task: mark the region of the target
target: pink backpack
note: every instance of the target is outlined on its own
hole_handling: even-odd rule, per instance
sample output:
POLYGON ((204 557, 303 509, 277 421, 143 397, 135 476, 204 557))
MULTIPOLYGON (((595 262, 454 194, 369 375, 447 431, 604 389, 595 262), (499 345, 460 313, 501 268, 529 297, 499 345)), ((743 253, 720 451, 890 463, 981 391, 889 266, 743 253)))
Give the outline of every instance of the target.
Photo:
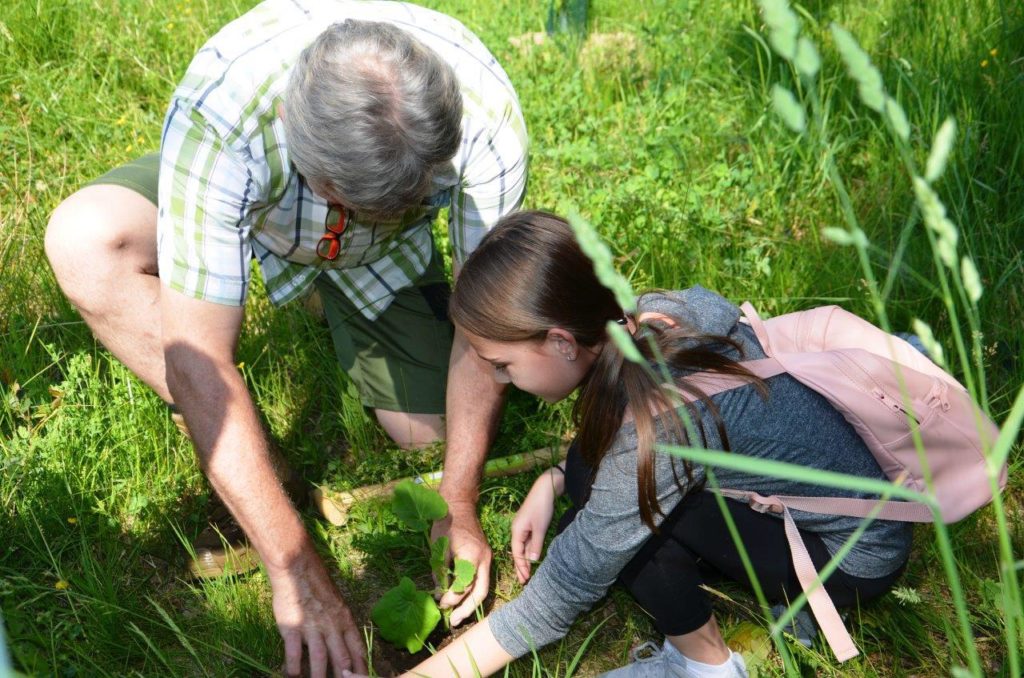
MULTIPOLYGON (((947 524, 961 519, 992 500, 984 454, 994 443, 1000 430, 974 403, 963 386, 907 342, 836 306, 826 306, 762 321, 749 302, 742 305, 745 321, 752 327, 767 357, 742 363, 746 368, 763 379, 785 372, 825 397, 857 431, 888 477, 906 487, 925 492, 924 474, 910 426, 911 417, 917 422, 942 518, 947 524)), ((811 608, 835 656, 842 662, 859 654, 828 594, 822 586, 813 587, 817 574, 789 509, 862 518, 879 508, 876 518, 929 524, 934 519, 928 506, 914 502, 792 496, 763 496, 742 490, 722 490, 723 495, 748 502, 754 510, 782 513, 794 566, 811 608)), ((710 396, 748 383, 729 376, 702 373, 686 377, 710 396)), ((1005 487, 1008 469, 1002 466, 999 485, 1005 487)))

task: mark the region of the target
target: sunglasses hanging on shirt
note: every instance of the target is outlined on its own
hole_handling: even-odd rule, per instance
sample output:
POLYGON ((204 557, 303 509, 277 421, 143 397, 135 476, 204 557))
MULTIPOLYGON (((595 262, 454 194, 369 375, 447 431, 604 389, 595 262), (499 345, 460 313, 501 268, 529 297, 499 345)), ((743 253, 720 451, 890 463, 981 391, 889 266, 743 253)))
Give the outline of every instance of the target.
POLYGON ((340 208, 337 222, 333 224, 327 223, 325 227, 326 231, 317 244, 316 249, 317 254, 323 259, 329 261, 333 261, 339 256, 341 245, 339 238, 346 230, 348 218, 346 209, 340 208))

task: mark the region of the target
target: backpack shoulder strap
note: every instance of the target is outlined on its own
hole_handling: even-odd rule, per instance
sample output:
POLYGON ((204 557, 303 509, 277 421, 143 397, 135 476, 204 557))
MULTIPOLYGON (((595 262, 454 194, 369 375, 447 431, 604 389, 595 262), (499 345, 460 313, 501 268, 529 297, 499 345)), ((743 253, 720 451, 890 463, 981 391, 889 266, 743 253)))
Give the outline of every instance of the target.
POLYGON ((933 516, 927 507, 920 503, 834 497, 764 496, 752 491, 722 489, 718 492, 725 497, 746 503, 754 510, 763 513, 770 512, 782 515, 793 564, 798 579, 826 639, 838 660, 844 661, 859 654, 830 597, 819 580, 819 576, 796 524, 790 512, 790 508, 811 512, 862 517, 873 515, 878 519, 898 520, 912 522, 933 522, 933 516))
MULTIPOLYGON (((748 380, 742 376, 712 372, 696 372, 683 378, 682 381, 698 388, 708 397, 749 384, 748 380)), ((760 360, 746 361, 739 363, 758 378, 765 379, 786 372, 785 368, 776 360, 772 358, 765 358, 760 360)), ((692 394, 677 387, 676 391, 687 403, 696 400, 692 394)))
POLYGON ((727 497, 748 501, 752 509, 762 512, 773 512, 782 514, 785 532, 790 549, 792 561, 797 578, 807 598, 808 603, 830 647, 838 660, 842 662, 857 656, 859 652, 833 602, 827 592, 801 536, 798 528, 787 506, 777 497, 764 497, 756 493, 722 489, 721 494, 727 497))
POLYGON ((785 531, 790 548, 792 560, 797 577, 807 597, 808 602, 830 647, 838 660, 842 662, 857 656, 859 652, 850 635, 830 596, 827 592, 788 508, 784 506, 783 515, 785 531))
MULTIPOLYGON (((741 308, 745 317, 740 320, 746 321, 752 328, 767 358, 740 362, 742 366, 759 378, 766 379, 787 372, 786 368, 777 360, 772 357, 768 333, 763 321, 749 302, 744 302, 741 308)), ((684 377, 684 381, 701 389, 706 396, 711 397, 720 393, 746 385, 750 382, 742 377, 711 372, 698 372, 684 377)), ((688 403, 695 399, 691 394, 677 389, 677 393, 688 403)))
POLYGON ((743 313, 746 320, 753 330, 766 356, 773 356, 774 352, 772 349, 767 330, 763 321, 757 312, 749 301, 745 301, 740 308, 743 313))

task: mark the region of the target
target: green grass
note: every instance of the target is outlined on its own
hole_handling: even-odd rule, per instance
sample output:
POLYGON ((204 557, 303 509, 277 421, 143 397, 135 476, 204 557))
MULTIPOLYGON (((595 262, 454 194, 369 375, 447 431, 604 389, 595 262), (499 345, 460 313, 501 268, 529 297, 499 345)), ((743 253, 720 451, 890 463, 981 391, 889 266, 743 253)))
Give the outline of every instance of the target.
MULTIPOLYGON (((282 656, 263 574, 197 586, 185 581, 181 537, 191 538, 201 526, 207 488, 188 445, 171 424, 160 402, 99 346, 57 288, 42 253, 42 237, 50 211, 86 180, 157 145, 166 100, 195 50, 221 25, 253 4, 189 0, 43 0, 0 5, 0 508, 0 605, 16 666, 36 675, 256 675, 274 670, 282 656)), ((824 239, 820 228, 845 224, 817 137, 793 136, 770 110, 770 86, 802 87, 787 64, 763 46, 763 23, 752 2, 591 2, 589 40, 580 47, 567 38, 518 48, 508 38, 543 30, 548 2, 452 0, 430 3, 461 19, 491 47, 516 83, 532 137, 529 207, 580 211, 605 236, 636 289, 703 284, 771 314, 832 301, 873 318, 856 253, 824 239)), ((1024 378, 1020 319, 1024 313, 1024 50, 1024 9, 1006 0, 853 3, 818 0, 803 8, 804 27, 825 57, 818 88, 836 160, 861 225, 871 238, 870 260, 894 328, 908 328, 913 317, 926 320, 954 356, 951 320, 937 291, 932 260, 902 158, 879 117, 863 107, 834 50, 827 24, 838 20, 862 42, 911 121, 910 157, 921 168, 938 125, 954 115, 960 131, 948 169, 936 186, 986 287, 978 309, 990 410, 1002 422, 1024 378)), ((439 449, 410 454, 394 451, 359 406, 333 359, 327 330, 298 306, 272 310, 259 289, 252 298, 237 358, 274 439, 306 477, 345 489, 439 467, 439 449)), ((855 612, 852 629, 864 655, 839 667, 822 647, 795 654, 805 674, 870 676, 945 675, 967 661, 933 529, 921 527, 899 591, 855 612)), ((427 559, 410 552, 394 519, 374 505, 357 508, 345 528, 332 528, 310 511, 307 523, 360 619, 402 572, 425 584, 427 559)), ((949 528, 983 673, 1009 675, 1001 605, 997 529, 991 508, 949 528)), ((576 674, 589 676, 623 662, 631 645, 656 636, 649 619, 619 590, 578 622, 567 640, 513 666, 510 675, 563 675, 581 647, 587 647, 576 674)), ((531 478, 486 481, 481 497, 482 520, 495 548, 495 599, 510 599, 518 589, 507 552, 509 522, 531 478)), ((494 455, 546 446, 569 431, 567 407, 550 408, 520 394, 510 400, 494 455)), ((718 608, 726 635, 757 618, 754 598, 729 587, 718 608)), ((1004 506, 1015 558, 1022 552, 1019 452, 1014 452, 1004 506)), ((393 659, 374 638, 379 670, 393 659)), ((782 674, 781 662, 772 658, 766 675, 782 674)))

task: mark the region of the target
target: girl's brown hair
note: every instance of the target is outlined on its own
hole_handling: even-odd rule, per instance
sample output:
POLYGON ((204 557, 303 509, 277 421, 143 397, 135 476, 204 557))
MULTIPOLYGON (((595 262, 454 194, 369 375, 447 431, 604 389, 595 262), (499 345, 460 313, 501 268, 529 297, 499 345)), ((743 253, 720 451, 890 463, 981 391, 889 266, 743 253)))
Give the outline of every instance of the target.
MULTIPOLYGON (((724 353, 729 349, 741 350, 729 337, 694 335, 681 324, 674 329, 658 323, 640 325, 634 339, 637 348, 653 370, 627 360, 605 333, 607 322, 625 318, 612 292, 598 282, 590 259, 581 251, 567 222, 551 213, 524 210, 504 217, 463 265, 449 304, 452 321, 471 334, 496 342, 544 341, 549 330, 556 327, 569 331, 582 347, 601 349, 583 384, 573 410, 580 452, 594 474, 621 426, 627 409, 633 416, 638 436, 637 469, 639 511, 645 524, 655 531, 654 514, 664 515, 658 506, 654 475, 654 447, 657 437, 655 415, 667 414, 667 433, 681 444, 688 440, 672 392, 681 387, 706 405, 713 416, 725 450, 730 445, 714 403, 695 387, 661 379, 657 362, 663 362, 673 372, 708 371, 745 376, 764 388, 761 382, 724 353)), ((695 489, 691 464, 683 462, 690 492, 695 489)))

